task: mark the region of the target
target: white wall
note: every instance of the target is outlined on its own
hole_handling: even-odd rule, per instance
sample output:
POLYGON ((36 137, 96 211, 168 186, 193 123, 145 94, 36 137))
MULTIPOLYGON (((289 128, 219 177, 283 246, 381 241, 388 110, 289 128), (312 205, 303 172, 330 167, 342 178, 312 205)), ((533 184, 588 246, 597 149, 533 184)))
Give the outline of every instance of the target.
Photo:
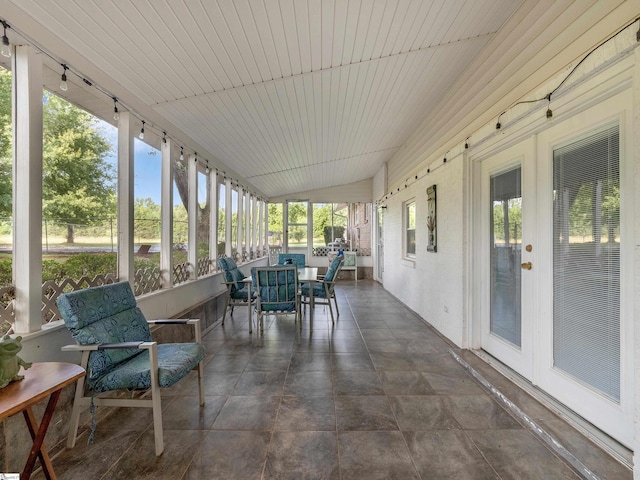
POLYGON ((463 283, 463 166, 462 154, 457 157, 449 159, 416 180, 387 197, 384 227, 384 287, 457 345, 464 346, 463 283), (403 203, 412 198, 416 200, 416 261, 402 260, 403 234, 403 203), (435 184, 437 193, 437 252, 427 252, 427 229, 426 224, 427 188, 435 184))

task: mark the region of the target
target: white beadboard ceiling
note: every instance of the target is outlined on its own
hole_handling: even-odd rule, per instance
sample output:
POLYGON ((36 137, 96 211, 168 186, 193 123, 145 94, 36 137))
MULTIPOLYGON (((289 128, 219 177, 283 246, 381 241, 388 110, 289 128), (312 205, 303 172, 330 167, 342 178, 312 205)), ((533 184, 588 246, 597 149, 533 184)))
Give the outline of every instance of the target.
MULTIPOLYGON (((200 148, 199 157, 209 159, 212 165, 234 172, 267 198, 348 184, 373 177, 383 164, 393 158, 460 78, 504 25, 525 2, 513 0, 7 0, 0 1, 0 15, 54 56, 102 83, 96 72, 102 72, 110 93, 140 107, 139 114, 151 124, 179 138, 189 149, 200 148)), ((74 83, 66 96, 89 104, 88 89, 74 83)), ((107 98, 102 108, 106 116, 113 109, 107 98)), ((53 90, 59 77, 50 75, 53 90)))

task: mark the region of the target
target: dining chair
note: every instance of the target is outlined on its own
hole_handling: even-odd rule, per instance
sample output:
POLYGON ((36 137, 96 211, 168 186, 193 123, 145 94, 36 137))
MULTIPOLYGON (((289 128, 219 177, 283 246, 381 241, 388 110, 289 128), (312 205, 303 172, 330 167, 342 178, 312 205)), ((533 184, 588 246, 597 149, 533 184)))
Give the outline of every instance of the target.
MULTIPOLYGON (((225 305, 221 324, 224 325, 227 308, 230 307, 231 309, 230 315, 233 316, 234 306, 243 305, 250 307, 251 303, 255 300, 255 294, 250 285, 242 281, 247 277, 237 266, 234 260, 228 257, 219 257, 218 263, 225 276, 225 284, 227 288, 227 297, 225 305)), ((252 332, 252 326, 250 321, 249 327, 249 331, 252 332)))
POLYGON ((203 370, 202 361, 206 355, 201 340, 200 319, 153 320, 147 321, 137 304, 129 282, 119 282, 62 294, 57 300, 58 308, 67 328, 78 344, 61 347, 63 351, 82 352, 81 365, 88 373, 77 381, 67 444, 69 449, 75 446, 80 414, 88 406, 92 413, 91 442, 95 432, 95 406, 152 408, 156 456, 163 452, 162 410, 160 388, 169 388, 197 367, 200 406, 204 405, 203 370), (193 326, 195 342, 159 344, 152 340, 149 324, 182 324, 193 326), (108 395, 104 398, 100 394, 120 390, 124 390, 130 393, 119 396, 108 395))
POLYGON ((284 265, 291 259, 290 263, 298 267, 298 268, 302 268, 306 266, 306 258, 305 254, 295 253, 278 253, 278 265, 284 265))
POLYGON ((295 314, 296 323, 300 317, 300 300, 297 269, 296 265, 279 265, 277 266, 253 267, 251 270, 252 279, 256 294, 256 309, 258 321, 260 325, 260 330, 264 331, 264 324, 263 319, 264 315, 277 314, 295 314))
POLYGON ((331 303, 332 298, 334 302, 336 311, 336 316, 339 316, 339 310, 335 293, 335 283, 344 263, 344 255, 339 255, 333 259, 325 275, 319 275, 317 281, 301 284, 301 301, 304 306, 311 304, 310 297, 313 294, 314 305, 328 305, 329 307, 332 323, 335 323, 333 311, 331 303))

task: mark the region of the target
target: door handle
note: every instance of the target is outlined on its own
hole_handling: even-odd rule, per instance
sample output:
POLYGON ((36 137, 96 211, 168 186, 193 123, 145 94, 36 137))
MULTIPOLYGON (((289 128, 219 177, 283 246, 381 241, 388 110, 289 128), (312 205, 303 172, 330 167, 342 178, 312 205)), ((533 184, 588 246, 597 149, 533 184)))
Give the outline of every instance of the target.
POLYGON ((530 262, 526 262, 521 264, 522 269, 529 270, 533 269, 532 268, 532 263, 530 262))

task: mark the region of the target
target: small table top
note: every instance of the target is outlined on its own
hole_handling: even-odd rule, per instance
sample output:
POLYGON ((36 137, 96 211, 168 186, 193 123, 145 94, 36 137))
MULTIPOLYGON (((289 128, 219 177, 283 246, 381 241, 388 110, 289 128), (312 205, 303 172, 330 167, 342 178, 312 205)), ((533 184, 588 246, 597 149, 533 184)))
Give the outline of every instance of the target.
POLYGON ((24 379, 12 382, 0 391, 0 419, 14 415, 45 398, 53 392, 61 389, 85 375, 85 370, 77 364, 57 362, 33 363, 29 369, 20 371, 20 375, 24 375, 24 379))
POLYGON ((313 281, 317 280, 318 268, 314 267, 305 267, 301 268, 298 268, 298 282, 304 282, 313 281))

